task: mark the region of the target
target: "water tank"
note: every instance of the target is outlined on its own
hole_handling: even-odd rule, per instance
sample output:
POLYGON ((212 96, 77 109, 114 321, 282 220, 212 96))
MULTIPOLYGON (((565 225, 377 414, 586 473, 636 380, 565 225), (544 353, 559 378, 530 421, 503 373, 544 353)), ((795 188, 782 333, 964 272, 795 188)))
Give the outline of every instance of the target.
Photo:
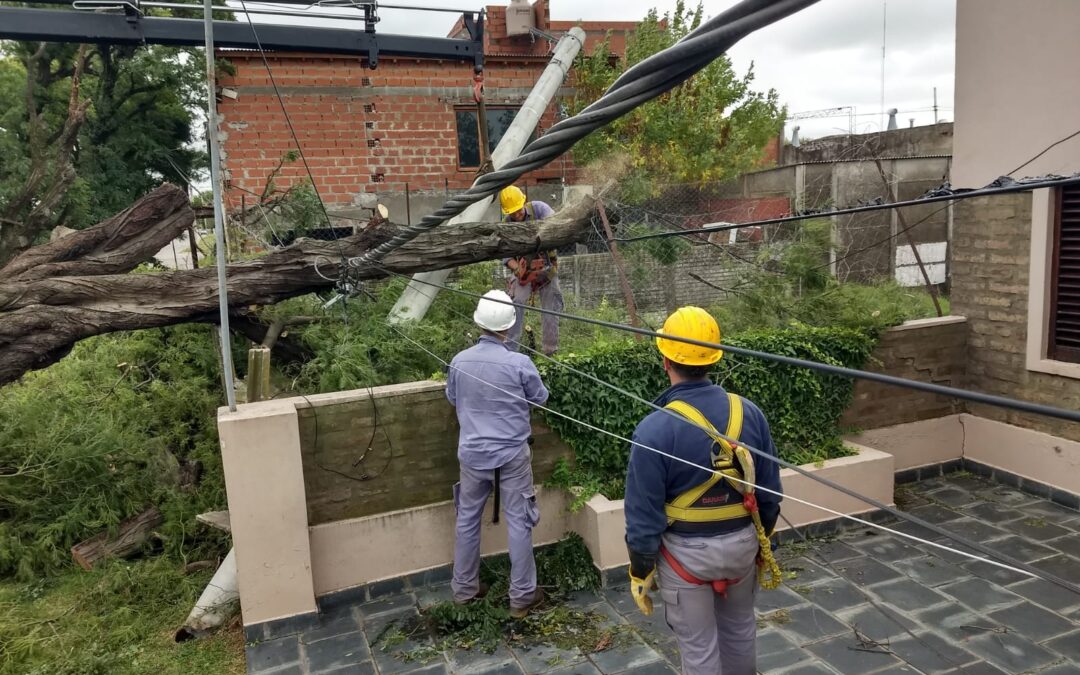
POLYGON ((512 0, 506 11, 507 36, 511 36, 528 35, 534 26, 534 11, 532 6, 528 0, 512 0))

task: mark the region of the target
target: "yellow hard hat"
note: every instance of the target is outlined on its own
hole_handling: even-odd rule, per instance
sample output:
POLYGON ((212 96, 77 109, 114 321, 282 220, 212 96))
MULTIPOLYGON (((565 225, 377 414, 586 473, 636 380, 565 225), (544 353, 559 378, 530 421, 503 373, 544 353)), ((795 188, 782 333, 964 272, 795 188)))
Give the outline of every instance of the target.
MULTIPOLYGON (((715 319, 701 307, 687 306, 677 310, 668 317, 659 333, 707 342, 717 343, 720 339, 720 329, 715 319)), ((722 350, 656 337, 656 344, 661 354, 674 363, 690 366, 710 365, 720 360, 723 354, 722 350)))
POLYGON ((524 207, 526 202, 526 198, 523 192, 517 187, 512 185, 503 189, 500 193, 501 210, 504 216, 510 215, 518 211, 524 207))

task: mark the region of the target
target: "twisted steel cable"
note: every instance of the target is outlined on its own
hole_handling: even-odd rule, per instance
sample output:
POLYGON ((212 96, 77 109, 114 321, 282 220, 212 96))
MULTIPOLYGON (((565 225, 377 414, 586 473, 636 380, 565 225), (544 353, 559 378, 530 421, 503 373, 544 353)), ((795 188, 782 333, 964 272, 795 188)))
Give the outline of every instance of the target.
POLYGON ((349 259, 349 267, 358 267, 379 261, 392 251, 459 214, 468 206, 497 192, 530 171, 540 168, 566 152, 581 139, 641 105, 671 90, 704 68, 746 35, 808 7, 819 0, 744 0, 738 4, 701 25, 674 45, 638 63, 622 74, 603 96, 576 115, 556 124, 545 134, 528 145, 519 156, 499 170, 480 176, 468 190, 447 200, 442 207, 361 256, 349 259))

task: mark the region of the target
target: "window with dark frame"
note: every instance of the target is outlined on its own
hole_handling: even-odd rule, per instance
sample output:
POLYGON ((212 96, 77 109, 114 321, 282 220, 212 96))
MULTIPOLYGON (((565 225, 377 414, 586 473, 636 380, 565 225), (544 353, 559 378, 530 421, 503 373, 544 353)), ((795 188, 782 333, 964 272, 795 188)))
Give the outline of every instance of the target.
MULTIPOLYGON (((478 168, 480 164, 480 153, 478 133, 477 112, 475 108, 459 108, 455 110, 456 116, 458 159, 459 168, 478 168)), ((494 150, 498 143, 513 121, 519 108, 494 107, 488 106, 486 110, 489 152, 494 150)), ((530 143, 535 137, 535 130, 529 139, 530 143)))
POLYGON ((1057 205, 1054 232, 1054 245, 1048 350, 1048 357, 1053 360, 1076 363, 1080 363, 1080 186, 1072 185, 1057 189, 1057 205))

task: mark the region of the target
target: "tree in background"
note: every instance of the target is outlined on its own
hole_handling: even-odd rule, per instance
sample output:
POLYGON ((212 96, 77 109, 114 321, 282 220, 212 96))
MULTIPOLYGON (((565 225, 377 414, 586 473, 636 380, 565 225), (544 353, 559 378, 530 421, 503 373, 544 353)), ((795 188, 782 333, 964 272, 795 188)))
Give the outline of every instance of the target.
MULTIPOLYGON (((664 184, 724 180, 752 168, 761 160, 766 143, 780 132, 785 114, 775 89, 764 93, 752 90, 753 67, 741 78, 735 73, 729 58, 723 55, 686 82, 657 99, 640 106, 599 132, 592 134, 574 147, 575 161, 586 165, 624 154, 630 165, 623 193, 649 197, 664 184)), ((701 3, 693 12, 680 0, 673 14, 665 14, 662 20, 653 8, 628 39, 626 57, 621 61, 614 60, 606 43, 597 48, 593 54, 582 58, 575 70, 576 95, 572 112, 576 113, 598 98, 626 69, 677 42, 701 24, 703 11, 701 3)))
POLYGON ((57 226, 80 229, 121 210, 165 180, 182 184, 205 164, 203 152, 190 146, 196 137, 194 119, 205 97, 201 60, 181 50, 155 46, 100 46, 5 42, 0 48, 0 266, 44 237, 45 233, 57 226))

